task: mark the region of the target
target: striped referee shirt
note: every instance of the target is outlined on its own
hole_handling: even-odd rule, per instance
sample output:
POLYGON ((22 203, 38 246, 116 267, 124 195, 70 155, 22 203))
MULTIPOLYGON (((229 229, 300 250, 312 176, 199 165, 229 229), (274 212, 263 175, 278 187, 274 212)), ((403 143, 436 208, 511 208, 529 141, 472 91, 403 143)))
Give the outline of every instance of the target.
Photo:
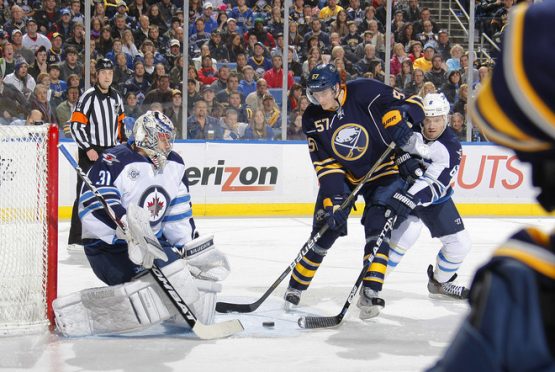
POLYGON ((112 147, 126 140, 123 121, 125 117, 123 104, 123 100, 117 91, 110 87, 107 94, 102 93, 98 87, 94 86, 86 91, 79 99, 71 116, 71 133, 80 148, 84 150, 89 150, 92 146, 107 147, 112 147))

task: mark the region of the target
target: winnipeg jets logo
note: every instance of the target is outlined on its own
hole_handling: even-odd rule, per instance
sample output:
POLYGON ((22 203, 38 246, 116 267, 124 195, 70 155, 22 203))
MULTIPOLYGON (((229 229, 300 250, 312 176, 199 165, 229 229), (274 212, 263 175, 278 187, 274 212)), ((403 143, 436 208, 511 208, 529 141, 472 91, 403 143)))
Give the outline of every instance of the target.
POLYGON ((103 161, 109 165, 110 167, 113 163, 118 162, 118 163, 120 162, 116 157, 115 155, 107 153, 102 153, 103 161))
POLYGON ((332 147, 336 155, 345 160, 353 161, 358 159, 364 155, 368 147, 369 142, 369 138, 367 130, 359 124, 349 123, 341 126, 335 131, 332 137, 332 147))
POLYGON ((147 201, 147 209, 151 212, 151 216, 155 218, 159 216, 160 211, 162 211, 165 206, 165 203, 160 198, 156 197, 151 201, 147 201))
POLYGON ((170 200, 169 194, 167 192, 163 187, 158 185, 154 185, 144 191, 139 201, 139 206, 149 211, 150 216, 150 220, 151 226, 155 226, 162 220, 166 213, 168 208, 168 204, 170 200))

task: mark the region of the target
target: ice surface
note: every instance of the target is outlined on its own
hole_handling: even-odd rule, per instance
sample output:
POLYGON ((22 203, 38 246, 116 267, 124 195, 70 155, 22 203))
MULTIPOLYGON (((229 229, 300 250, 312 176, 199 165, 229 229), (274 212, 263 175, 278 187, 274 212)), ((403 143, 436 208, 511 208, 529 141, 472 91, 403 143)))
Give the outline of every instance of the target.
MULTIPOLYGON (((334 329, 312 330, 300 329, 297 324, 298 317, 305 314, 334 315, 339 312, 360 270, 364 240, 362 228, 356 218, 349 221, 349 236, 338 240, 322 264, 309 290, 303 294, 300 307, 294 312, 287 313, 283 309, 282 296, 287 285, 285 281, 256 312, 248 314, 218 314, 215 321, 239 318, 245 327, 245 332, 227 339, 200 342, 192 333, 176 328, 158 326, 138 334, 114 337, 64 338, 55 334, 35 336, 0 338, 0 371, 154 371, 158 372, 193 371, 419 371, 430 365, 441 355, 468 310, 468 306, 463 302, 433 300, 428 297, 426 267, 433 262, 441 244, 425 231, 394 272, 387 280, 383 294, 387 305, 380 317, 364 322, 359 320, 356 305, 352 305, 342 325, 334 329), (263 321, 275 321, 274 328, 262 327, 263 321)), ((216 245, 228 255, 233 270, 226 282, 220 300, 249 303, 257 299, 292 261, 308 237, 310 230, 310 218, 277 218, 273 219, 196 219, 201 233, 215 233, 216 245)), ((459 271, 458 283, 469 284, 476 268, 487 260, 495 246, 517 229, 527 225, 539 226, 546 230, 555 226, 555 219, 468 219, 464 221, 473 241, 472 250, 459 271)), ((84 254, 68 253, 65 248, 69 224, 65 222, 60 225, 59 295, 102 284, 92 273, 84 254)))

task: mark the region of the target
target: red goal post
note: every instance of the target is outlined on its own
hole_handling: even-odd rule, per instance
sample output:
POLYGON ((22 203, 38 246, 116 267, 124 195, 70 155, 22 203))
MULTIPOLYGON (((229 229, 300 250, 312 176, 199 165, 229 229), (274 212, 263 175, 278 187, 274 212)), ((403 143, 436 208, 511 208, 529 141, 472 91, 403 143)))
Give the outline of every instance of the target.
POLYGON ((58 231, 58 129, 56 125, 18 126, 0 125, 0 335, 17 335, 41 332, 53 326, 52 302, 57 296, 57 253, 58 231))

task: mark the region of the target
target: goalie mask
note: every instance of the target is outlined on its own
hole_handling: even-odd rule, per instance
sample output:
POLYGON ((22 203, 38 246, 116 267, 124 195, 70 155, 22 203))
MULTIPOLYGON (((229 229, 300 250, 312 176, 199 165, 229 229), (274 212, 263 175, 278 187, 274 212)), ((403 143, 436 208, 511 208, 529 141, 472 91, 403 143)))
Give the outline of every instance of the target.
POLYGON ((151 160, 155 168, 161 170, 165 166, 168 156, 171 151, 175 137, 175 132, 173 124, 169 118, 163 114, 157 111, 149 111, 137 119, 133 128, 134 143, 136 147, 144 151, 151 160))
POLYGON ((422 135, 428 140, 435 140, 445 131, 448 120, 448 116, 450 109, 450 105, 445 96, 441 93, 429 93, 424 98, 424 105, 425 119, 422 126, 422 135))

